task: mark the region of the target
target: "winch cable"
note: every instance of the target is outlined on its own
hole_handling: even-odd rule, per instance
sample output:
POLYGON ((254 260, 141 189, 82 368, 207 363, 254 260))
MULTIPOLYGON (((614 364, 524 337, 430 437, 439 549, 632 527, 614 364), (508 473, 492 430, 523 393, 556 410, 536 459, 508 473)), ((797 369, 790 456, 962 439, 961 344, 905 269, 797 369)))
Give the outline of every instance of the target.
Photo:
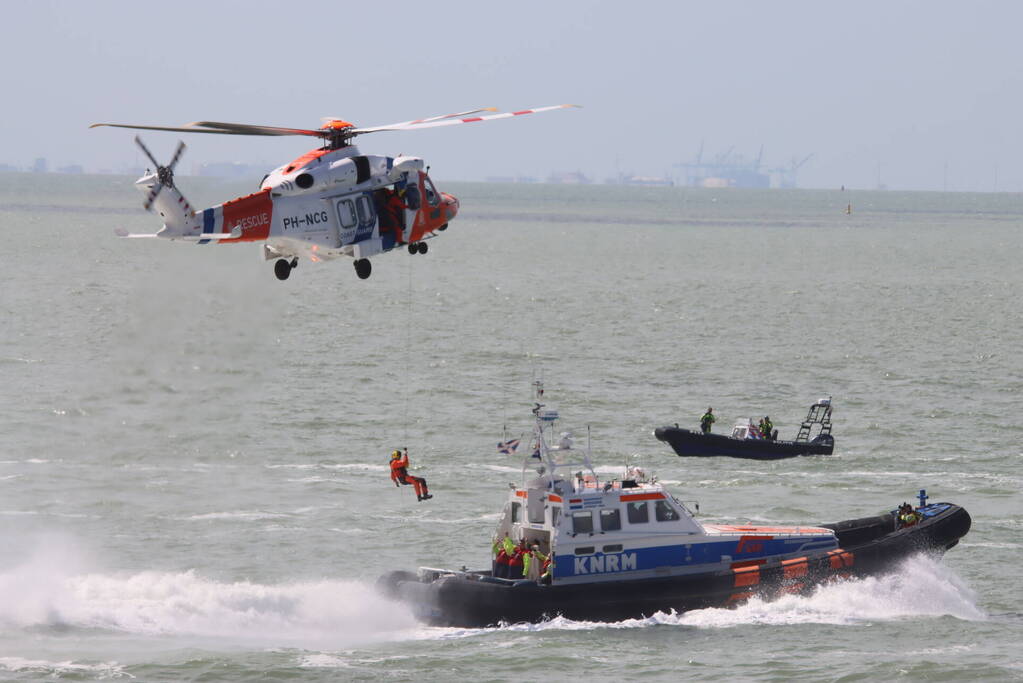
POLYGON ((413 290, 412 263, 413 259, 411 255, 407 260, 407 285, 406 308, 406 322, 405 327, 406 331, 405 352, 399 356, 405 359, 404 396, 404 420, 403 447, 407 447, 408 439, 409 404, 409 390, 411 359, 412 294, 413 290))
MULTIPOLYGON (((407 274, 406 319, 405 325, 406 335, 404 352, 399 354, 398 357, 404 359, 403 398, 403 437, 402 448, 407 449, 408 442, 409 404, 409 389, 411 369, 411 339, 413 278, 412 274, 413 260, 410 254, 406 266, 407 274)), ((405 486, 401 486, 404 495, 405 486)))

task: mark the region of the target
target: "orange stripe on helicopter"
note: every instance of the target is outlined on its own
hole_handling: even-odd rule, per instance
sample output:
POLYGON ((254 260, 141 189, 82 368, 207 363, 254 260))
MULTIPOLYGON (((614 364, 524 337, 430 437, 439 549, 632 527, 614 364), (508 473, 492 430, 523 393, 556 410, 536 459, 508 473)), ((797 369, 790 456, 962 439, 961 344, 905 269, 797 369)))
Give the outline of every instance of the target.
POLYGON ((553 494, 549 494, 548 497, 550 501, 555 502, 562 502, 563 500, 560 496, 553 494))
POLYGON ((296 159, 287 165, 282 173, 286 174, 290 173, 305 166, 311 162, 331 152, 333 150, 325 149, 318 149, 310 151, 296 159))

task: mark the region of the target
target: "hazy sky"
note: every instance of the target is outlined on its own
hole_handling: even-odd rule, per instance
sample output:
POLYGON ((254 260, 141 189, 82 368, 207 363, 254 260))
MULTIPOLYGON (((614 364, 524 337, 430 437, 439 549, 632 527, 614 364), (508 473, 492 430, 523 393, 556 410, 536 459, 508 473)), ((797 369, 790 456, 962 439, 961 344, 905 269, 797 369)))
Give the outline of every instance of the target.
MULTIPOLYGON (((1023 144, 1018 130, 1023 114, 1023 3, 1013 1, 705 2, 582 2, 571 0, 496 2, 246 2, 4 2, 0 42, 4 112, 0 140, 0 161, 26 167, 39 155, 55 166, 78 162, 90 169, 141 164, 128 130, 86 128, 93 121, 175 125, 201 119, 315 128, 326 115, 368 126, 483 106, 511 109, 562 103, 585 106, 519 119, 409 133, 382 132, 357 139, 364 153, 422 155, 439 181, 580 170, 599 181, 619 171, 661 176, 705 146, 705 157, 730 149, 753 158, 763 144, 767 166, 781 166, 813 153, 799 175, 800 187, 874 187, 879 180, 894 189, 1023 191, 1023 144)), ((160 158, 167 158, 179 137, 190 145, 182 169, 202 161, 287 162, 312 146, 303 138, 244 138, 150 132, 143 136, 160 158)))

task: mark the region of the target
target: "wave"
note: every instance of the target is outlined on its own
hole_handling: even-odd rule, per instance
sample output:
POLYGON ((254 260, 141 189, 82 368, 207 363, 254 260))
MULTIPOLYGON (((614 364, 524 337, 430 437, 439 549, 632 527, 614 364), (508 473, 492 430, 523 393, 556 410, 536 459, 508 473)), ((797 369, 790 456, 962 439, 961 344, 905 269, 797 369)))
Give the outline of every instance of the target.
POLYGON ((37 674, 41 677, 52 678, 90 678, 107 679, 127 677, 134 678, 125 672, 124 667, 116 662, 106 662, 95 664, 76 663, 68 660, 56 662, 50 661, 6 656, 0 658, 0 671, 5 671, 22 674, 37 674))
MULTIPOLYGON (((226 582, 208 578, 195 571, 173 572, 149 571, 128 574, 84 573, 76 571, 76 558, 51 543, 39 549, 23 564, 0 572, 0 626, 34 631, 41 628, 99 630, 134 636, 200 638, 206 643, 236 644, 330 650, 378 642, 421 638, 429 630, 417 623, 406 606, 386 600, 369 583, 351 580, 326 580, 268 584, 246 581, 226 582)), ((0 665, 22 669, 30 664, 3 661, 0 665)))

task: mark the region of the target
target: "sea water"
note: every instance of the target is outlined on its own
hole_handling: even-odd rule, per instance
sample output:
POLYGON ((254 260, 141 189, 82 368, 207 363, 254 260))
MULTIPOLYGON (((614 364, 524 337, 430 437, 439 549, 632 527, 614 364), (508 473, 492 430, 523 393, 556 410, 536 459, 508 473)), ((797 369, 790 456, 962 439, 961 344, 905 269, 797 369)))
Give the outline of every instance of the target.
MULTIPOLYGON (((0 298, 0 679, 298 680, 999 680, 1023 678, 1023 584, 1022 571, 1023 362, 1019 355, 1023 313, 1023 197, 1013 194, 710 190, 438 183, 461 199, 462 213, 423 256, 399 251, 375 258, 372 278, 358 281, 349 261, 300 265, 287 282, 278 282, 256 245, 194 245, 114 238, 115 227, 148 233, 160 227, 126 177, 7 174, 0 176, 1 291, 0 298), (725 523, 818 523, 878 514, 927 490, 932 500, 962 504, 973 516, 973 530, 943 558, 914 556, 887 575, 822 587, 811 595, 605 624, 565 620, 483 629, 430 628, 372 590, 376 576, 395 568, 488 566, 490 539, 509 485, 522 480, 522 460, 496 453, 498 440, 530 432, 531 382, 538 377, 580 446, 591 442, 599 476, 611 479, 631 464, 658 476, 680 499, 699 502, 702 521, 725 523), (833 397, 835 455, 774 461, 680 458, 651 435, 657 425, 694 427, 709 404, 721 433, 737 421, 769 415, 783 438, 793 438, 810 402, 833 397), (388 480, 389 451, 404 446, 435 497, 423 503, 388 480)), ((213 205, 255 187, 182 176, 178 184, 194 205, 213 205)))

